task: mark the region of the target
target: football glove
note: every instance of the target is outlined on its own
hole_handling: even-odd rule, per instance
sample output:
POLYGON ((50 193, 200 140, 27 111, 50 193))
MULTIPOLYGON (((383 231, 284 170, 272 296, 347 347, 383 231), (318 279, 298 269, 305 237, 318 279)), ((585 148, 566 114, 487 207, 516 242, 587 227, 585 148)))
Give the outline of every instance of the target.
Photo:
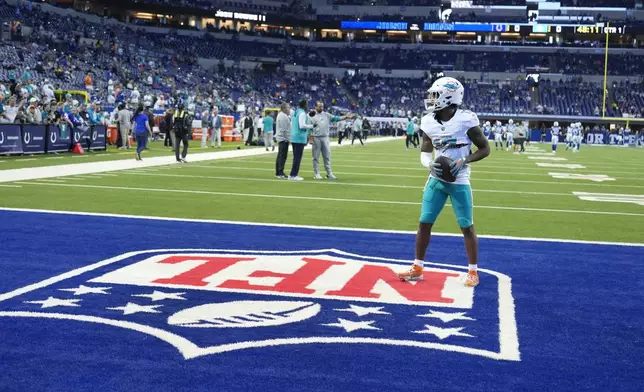
POLYGON ((443 172, 443 170, 441 164, 437 162, 432 162, 431 167, 431 173, 434 177, 441 178, 442 178, 443 172))
POLYGON ((466 167, 466 164, 464 159, 459 159, 451 162, 449 166, 450 170, 450 171, 454 177, 457 177, 458 173, 466 167))

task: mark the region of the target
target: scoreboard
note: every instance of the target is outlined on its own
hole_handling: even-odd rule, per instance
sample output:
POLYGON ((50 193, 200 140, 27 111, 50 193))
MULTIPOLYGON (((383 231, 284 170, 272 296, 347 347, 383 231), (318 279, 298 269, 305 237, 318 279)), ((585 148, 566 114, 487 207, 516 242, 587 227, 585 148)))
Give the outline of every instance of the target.
POLYGON ((547 34, 551 33, 570 34, 626 34, 626 26, 605 26, 601 24, 586 25, 570 24, 500 23, 476 23, 426 22, 410 20, 393 22, 387 21, 341 21, 340 28, 344 30, 356 30, 403 31, 448 32, 504 33, 520 33, 524 35, 535 33, 547 34))

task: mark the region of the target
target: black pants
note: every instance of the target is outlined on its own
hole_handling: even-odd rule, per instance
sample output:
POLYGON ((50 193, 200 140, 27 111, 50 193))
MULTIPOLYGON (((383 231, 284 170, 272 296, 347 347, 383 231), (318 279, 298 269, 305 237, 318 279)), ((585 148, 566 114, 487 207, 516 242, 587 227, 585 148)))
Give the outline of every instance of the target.
POLYGON ((419 133, 417 132, 413 134, 414 143, 415 145, 419 145, 420 143, 419 133))
POLYGON ((253 140, 254 129, 250 129, 248 133, 248 135, 247 139, 245 143, 247 145, 251 145, 251 144, 253 140))
POLYGON ((410 148, 409 147, 410 142, 416 149, 417 145, 414 140, 413 135, 406 134, 406 148, 410 148))
POLYGON ((276 176, 284 175, 284 168, 288 155, 289 141, 280 141, 278 144, 278 152, 276 160, 276 176))
POLYGON ((353 145, 356 138, 357 137, 362 145, 364 145, 362 138, 362 132, 358 131, 354 131, 352 136, 352 140, 351 144, 353 145))
POLYGON ((176 133, 175 136, 175 156, 177 161, 181 160, 180 159, 180 152, 179 154, 180 146, 181 142, 183 142, 183 150, 181 154, 181 158, 184 159, 186 158, 188 152, 189 142, 188 133, 181 133, 183 134, 176 133))
POLYGON ((369 130, 363 130, 362 135, 364 140, 366 141, 369 133, 369 130))
POLYGON ((345 137, 345 132, 341 131, 339 131, 339 135, 338 144, 340 145, 342 141, 345 137))
POLYGON ((524 152, 525 151, 524 144, 526 140, 526 138, 519 138, 520 152, 524 152))
POLYGON ((117 134, 116 147, 119 148, 126 145, 123 142, 120 129, 120 125, 117 125, 117 134))
POLYGON ((293 151, 293 163, 292 168, 290 174, 291 177, 296 177, 299 173, 300 165, 303 155, 303 151, 306 145, 305 143, 292 143, 293 151))
POLYGON ((172 144, 172 140, 170 132, 172 132, 169 130, 167 130, 163 133, 165 133, 164 143, 164 147, 173 147, 172 144))

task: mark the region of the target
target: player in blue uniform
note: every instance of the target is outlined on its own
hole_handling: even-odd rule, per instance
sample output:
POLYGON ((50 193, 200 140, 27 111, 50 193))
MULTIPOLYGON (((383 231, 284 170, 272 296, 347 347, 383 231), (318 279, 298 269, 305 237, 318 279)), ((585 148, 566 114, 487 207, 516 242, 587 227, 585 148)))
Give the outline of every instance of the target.
POLYGON ((468 257, 468 273, 464 283, 467 287, 475 287, 480 281, 477 273, 478 257, 478 242, 473 223, 473 207, 469 164, 483 159, 490 154, 490 146, 480 127, 477 115, 470 111, 458 109, 463 102, 464 86, 457 80, 450 77, 444 77, 435 81, 429 90, 425 104, 428 114, 422 118, 420 127, 423 133, 423 140, 421 150, 421 163, 426 167, 431 168, 430 176, 425 186, 419 226, 416 236, 415 249, 415 261, 410 269, 397 275, 401 280, 410 281, 422 280, 425 255, 430 241, 432 227, 449 197, 459 225, 464 236, 466 250, 468 257), (443 156, 451 158, 450 172, 455 178, 454 182, 443 181, 443 169, 439 162, 432 162, 432 154, 435 150, 436 158, 443 156), (471 154, 472 143, 478 148, 471 154))

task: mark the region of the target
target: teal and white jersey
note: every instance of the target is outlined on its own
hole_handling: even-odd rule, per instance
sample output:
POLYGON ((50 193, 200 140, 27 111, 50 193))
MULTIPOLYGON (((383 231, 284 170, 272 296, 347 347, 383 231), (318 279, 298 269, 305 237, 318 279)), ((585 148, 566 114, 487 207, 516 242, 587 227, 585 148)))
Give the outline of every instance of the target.
MULTIPOLYGON (((479 120, 477 115, 471 111, 458 109, 450 121, 442 123, 436 120, 433 113, 423 116, 420 128, 432 141, 436 152, 435 157, 446 156, 453 160, 464 159, 469 155, 472 143, 467 134, 467 130, 480 125, 479 120)), ((470 184, 470 167, 466 166, 458 175, 454 184, 470 184)))

